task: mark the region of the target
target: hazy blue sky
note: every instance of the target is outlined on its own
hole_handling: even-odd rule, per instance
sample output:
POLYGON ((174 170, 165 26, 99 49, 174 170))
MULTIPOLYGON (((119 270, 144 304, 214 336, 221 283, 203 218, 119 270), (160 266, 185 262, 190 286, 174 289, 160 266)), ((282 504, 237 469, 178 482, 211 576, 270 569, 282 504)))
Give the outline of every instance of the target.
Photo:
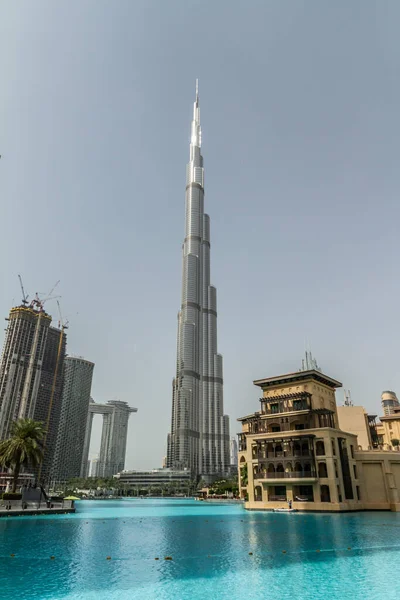
MULTIPOLYGON (((1 267, 0 316, 20 300, 18 272, 30 292, 47 291, 58 278, 64 314, 69 318, 68 350, 96 362, 92 395, 98 402, 117 397, 140 409, 130 420, 127 468, 160 467, 170 423, 171 383, 175 370, 176 318, 180 303, 181 250, 184 228, 185 175, 195 78, 199 77, 206 176, 206 207, 212 223, 212 282, 218 287, 219 349, 224 356, 225 407, 231 418, 231 433, 238 431, 236 418, 258 408, 258 391, 252 380, 298 369, 306 338, 324 371, 343 382, 354 402, 380 414, 380 392, 385 389, 400 390, 399 345, 399 240, 400 40, 399 35, 400 3, 395 0, 234 1, 188 0, 2 0, 0 7, 0 129, 1 267)), ((100 424, 96 422, 95 451, 100 424)), ((56 316, 55 303, 47 307, 56 316)))

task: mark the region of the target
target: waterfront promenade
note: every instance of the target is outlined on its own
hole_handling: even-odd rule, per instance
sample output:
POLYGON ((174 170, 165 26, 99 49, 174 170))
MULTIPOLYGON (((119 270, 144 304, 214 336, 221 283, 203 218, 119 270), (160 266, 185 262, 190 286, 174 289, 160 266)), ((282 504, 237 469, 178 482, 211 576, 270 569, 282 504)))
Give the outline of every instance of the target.
POLYGON ((24 516, 47 515, 53 515, 70 514, 75 512, 75 508, 73 508, 69 502, 68 506, 63 507, 61 505, 50 508, 43 504, 39 507, 33 507, 33 506, 23 509, 19 506, 12 506, 11 508, 7 508, 4 506, 0 506, 0 518, 16 516, 24 516))
POLYGON ((400 515, 392 512, 331 514, 282 514, 245 511, 241 505, 198 502, 187 499, 130 499, 114 501, 76 502, 77 514, 30 517, 15 517, 0 520, 1 549, 0 554, 1 567, 0 586, 2 600, 96 600, 100 597, 109 600, 244 600, 258 600, 265 597, 283 600, 328 598, 332 600, 381 598, 398 600, 400 586, 394 576, 400 557, 400 543, 398 538, 400 515))

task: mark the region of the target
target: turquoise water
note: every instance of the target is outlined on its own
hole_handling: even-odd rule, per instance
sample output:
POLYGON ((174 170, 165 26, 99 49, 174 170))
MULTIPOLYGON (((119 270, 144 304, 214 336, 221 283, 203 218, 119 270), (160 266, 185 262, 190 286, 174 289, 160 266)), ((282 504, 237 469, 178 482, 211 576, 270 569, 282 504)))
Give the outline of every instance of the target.
POLYGON ((265 598, 276 600, 398 599, 400 592, 399 566, 400 562, 400 514, 391 513, 303 514, 280 514, 245 511, 240 505, 209 504, 187 500, 147 500, 133 499, 124 501, 77 502, 77 513, 73 515, 0 518, 0 600, 28 599, 33 600, 92 600, 96 599, 117 600, 190 600, 258 600, 265 598), (165 556, 172 556, 172 561, 165 560, 165 556))

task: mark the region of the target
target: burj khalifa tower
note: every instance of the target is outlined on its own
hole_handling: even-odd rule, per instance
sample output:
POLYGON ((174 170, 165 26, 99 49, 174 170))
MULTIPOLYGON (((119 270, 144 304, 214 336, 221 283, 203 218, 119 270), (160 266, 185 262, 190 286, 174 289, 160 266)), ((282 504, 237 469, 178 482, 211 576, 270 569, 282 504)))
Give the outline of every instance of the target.
POLYGON ((204 213, 204 170, 201 149, 201 134, 198 84, 196 80, 196 91, 191 128, 190 157, 186 170, 185 233, 183 245, 183 259, 181 309, 178 314, 177 354, 176 375, 173 381, 173 390, 171 432, 168 437, 167 466, 173 468, 190 468, 194 476, 200 476, 207 482, 219 476, 226 474, 229 468, 229 417, 223 414, 223 360, 217 349, 217 290, 210 283, 210 216, 204 213))

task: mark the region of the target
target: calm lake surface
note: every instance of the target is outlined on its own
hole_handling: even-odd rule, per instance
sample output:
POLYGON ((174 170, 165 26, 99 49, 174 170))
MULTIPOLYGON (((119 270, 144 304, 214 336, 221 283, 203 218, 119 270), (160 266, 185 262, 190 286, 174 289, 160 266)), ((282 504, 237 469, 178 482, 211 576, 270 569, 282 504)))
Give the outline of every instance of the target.
POLYGON ((79 501, 76 515, 0 518, 0 600, 30 599, 119 600, 200 600, 258 600, 266 598, 276 600, 398 599, 400 595, 400 514, 386 512, 333 515, 325 514, 280 514, 245 511, 240 505, 210 504, 183 499, 159 500, 130 499, 121 501, 79 501))

